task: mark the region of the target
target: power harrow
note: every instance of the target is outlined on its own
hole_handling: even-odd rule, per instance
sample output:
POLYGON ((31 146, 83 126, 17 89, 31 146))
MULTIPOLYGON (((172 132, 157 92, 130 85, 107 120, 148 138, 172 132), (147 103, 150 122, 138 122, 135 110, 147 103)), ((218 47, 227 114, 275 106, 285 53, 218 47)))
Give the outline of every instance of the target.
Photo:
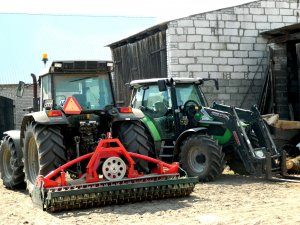
POLYGON ((80 208, 84 208, 101 206, 146 200, 176 197, 189 196, 193 190, 199 179, 191 177, 181 177, 179 172, 180 168, 177 162, 170 164, 165 163, 156 159, 127 151, 118 139, 107 138, 100 140, 94 152, 79 157, 61 166, 45 176, 38 176, 31 196, 34 203, 38 204, 43 210, 52 212, 80 208), (75 179, 71 179, 68 173, 68 168, 77 164, 84 160, 89 160, 86 169, 86 173, 80 175, 75 179), (155 165, 150 174, 139 173, 135 168, 135 158, 146 161, 155 165))

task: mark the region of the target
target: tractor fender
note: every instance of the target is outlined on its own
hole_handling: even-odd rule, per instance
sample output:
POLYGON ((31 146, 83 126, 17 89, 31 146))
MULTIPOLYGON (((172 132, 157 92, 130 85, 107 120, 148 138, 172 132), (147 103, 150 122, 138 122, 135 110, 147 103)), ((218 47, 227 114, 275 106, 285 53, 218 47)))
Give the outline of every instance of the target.
POLYGON ((132 112, 128 113, 120 113, 116 107, 109 109, 108 114, 113 117, 113 119, 111 123, 112 135, 114 136, 115 133, 118 128, 122 122, 127 121, 140 121, 144 116, 143 112, 142 111, 138 109, 132 108, 132 112))
POLYGON ((38 111, 40 112, 35 112, 28 114, 24 116, 23 121, 25 118, 26 117, 32 117, 34 122, 41 124, 47 125, 64 124, 69 124, 69 123, 65 115, 62 112, 62 116, 52 117, 48 117, 46 111, 38 111))
POLYGON ((39 124, 48 125, 68 125, 69 123, 65 115, 63 113, 62 116, 54 117, 48 117, 46 112, 44 111, 38 111, 40 112, 35 112, 28 114, 26 114, 23 118, 21 126, 21 135, 20 133, 21 141, 21 146, 23 145, 22 140, 24 137, 24 132, 27 124, 28 124, 31 122, 35 122, 39 124))
POLYGON ((112 121, 111 126, 112 136, 115 137, 116 137, 118 128, 119 128, 121 123, 125 121, 129 121, 131 122, 135 121, 139 122, 141 121, 137 118, 125 119, 119 118, 116 120, 112 121))
MULTIPOLYGON (((20 138, 20 130, 9 130, 11 131, 7 131, 3 133, 5 137, 6 136, 7 136, 11 137, 14 143, 16 149, 19 153, 23 151, 21 151, 20 138)), ((23 156, 19 156, 20 160, 22 157, 23 156)))
POLYGON ((174 158, 175 158, 179 155, 180 151, 180 147, 183 141, 189 136, 193 134, 200 133, 206 133, 204 132, 208 129, 204 127, 199 127, 197 128, 193 128, 186 130, 180 134, 176 140, 175 144, 174 153, 174 158))
POLYGON ((144 114, 140 109, 132 108, 132 112, 136 118, 140 119, 144 118, 144 114))

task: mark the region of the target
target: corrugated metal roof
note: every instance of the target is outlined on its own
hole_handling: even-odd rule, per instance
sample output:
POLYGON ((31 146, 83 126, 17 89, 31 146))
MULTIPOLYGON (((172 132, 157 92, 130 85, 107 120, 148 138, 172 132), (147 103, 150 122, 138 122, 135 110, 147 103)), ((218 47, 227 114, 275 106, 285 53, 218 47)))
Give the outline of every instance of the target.
POLYGON ((133 43, 146 37, 156 33, 167 29, 167 26, 170 21, 167 21, 151 27, 142 31, 138 33, 128 37, 116 42, 112 43, 106 46, 112 49, 113 49, 117 47, 125 45, 129 43, 133 43))

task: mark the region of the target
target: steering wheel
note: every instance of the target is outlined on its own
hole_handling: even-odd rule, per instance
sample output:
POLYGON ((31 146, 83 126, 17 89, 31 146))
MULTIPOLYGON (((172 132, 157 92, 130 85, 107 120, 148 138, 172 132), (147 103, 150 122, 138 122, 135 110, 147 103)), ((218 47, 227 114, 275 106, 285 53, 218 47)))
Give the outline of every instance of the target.
POLYGON ((196 109, 196 107, 200 108, 199 104, 194 100, 189 100, 187 101, 186 101, 183 107, 183 111, 187 114, 187 116, 193 117, 195 115, 196 111, 195 107, 196 109))
POLYGON ((64 95, 57 95, 56 98, 56 105, 61 106, 59 107, 63 107, 65 103, 66 99, 66 96, 64 95))

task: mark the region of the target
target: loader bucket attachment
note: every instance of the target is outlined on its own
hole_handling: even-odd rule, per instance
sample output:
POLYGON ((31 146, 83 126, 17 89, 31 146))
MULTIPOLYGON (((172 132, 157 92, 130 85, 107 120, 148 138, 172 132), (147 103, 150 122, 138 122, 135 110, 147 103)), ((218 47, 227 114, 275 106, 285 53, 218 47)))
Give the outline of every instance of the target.
POLYGON ((287 175, 287 165, 286 152, 278 150, 272 138, 268 128, 261 116, 256 106, 253 106, 250 110, 246 110, 220 104, 214 103, 214 109, 223 111, 227 113, 229 119, 226 126, 229 127, 233 134, 236 144, 236 150, 247 172, 252 175, 259 176, 265 176, 266 179, 272 181, 277 181, 300 182, 300 177, 287 175), (251 143, 251 131, 257 139, 257 143, 251 143), (242 123, 247 124, 247 128, 243 127, 242 123), (248 129, 248 132, 245 130, 248 129))
POLYGON ((105 139, 100 141, 95 151, 68 162, 46 176, 39 176, 37 177, 35 186, 31 196, 34 203, 42 207, 43 210, 52 212, 65 210, 85 208, 132 202, 147 200, 189 196, 192 192, 198 180, 196 177, 190 178, 184 177, 180 177, 178 163, 168 164, 152 158, 134 153, 127 152, 118 139, 105 139), (80 178, 73 180, 67 178, 66 171, 69 167, 79 162, 90 158, 86 172, 80 178), (158 165, 148 174, 140 173, 134 169, 134 158, 138 158, 158 165), (98 173, 101 160, 107 160, 102 165, 102 174, 98 173), (125 175, 121 174, 123 170, 126 170, 125 175), (127 161, 124 165, 122 161, 127 161))

